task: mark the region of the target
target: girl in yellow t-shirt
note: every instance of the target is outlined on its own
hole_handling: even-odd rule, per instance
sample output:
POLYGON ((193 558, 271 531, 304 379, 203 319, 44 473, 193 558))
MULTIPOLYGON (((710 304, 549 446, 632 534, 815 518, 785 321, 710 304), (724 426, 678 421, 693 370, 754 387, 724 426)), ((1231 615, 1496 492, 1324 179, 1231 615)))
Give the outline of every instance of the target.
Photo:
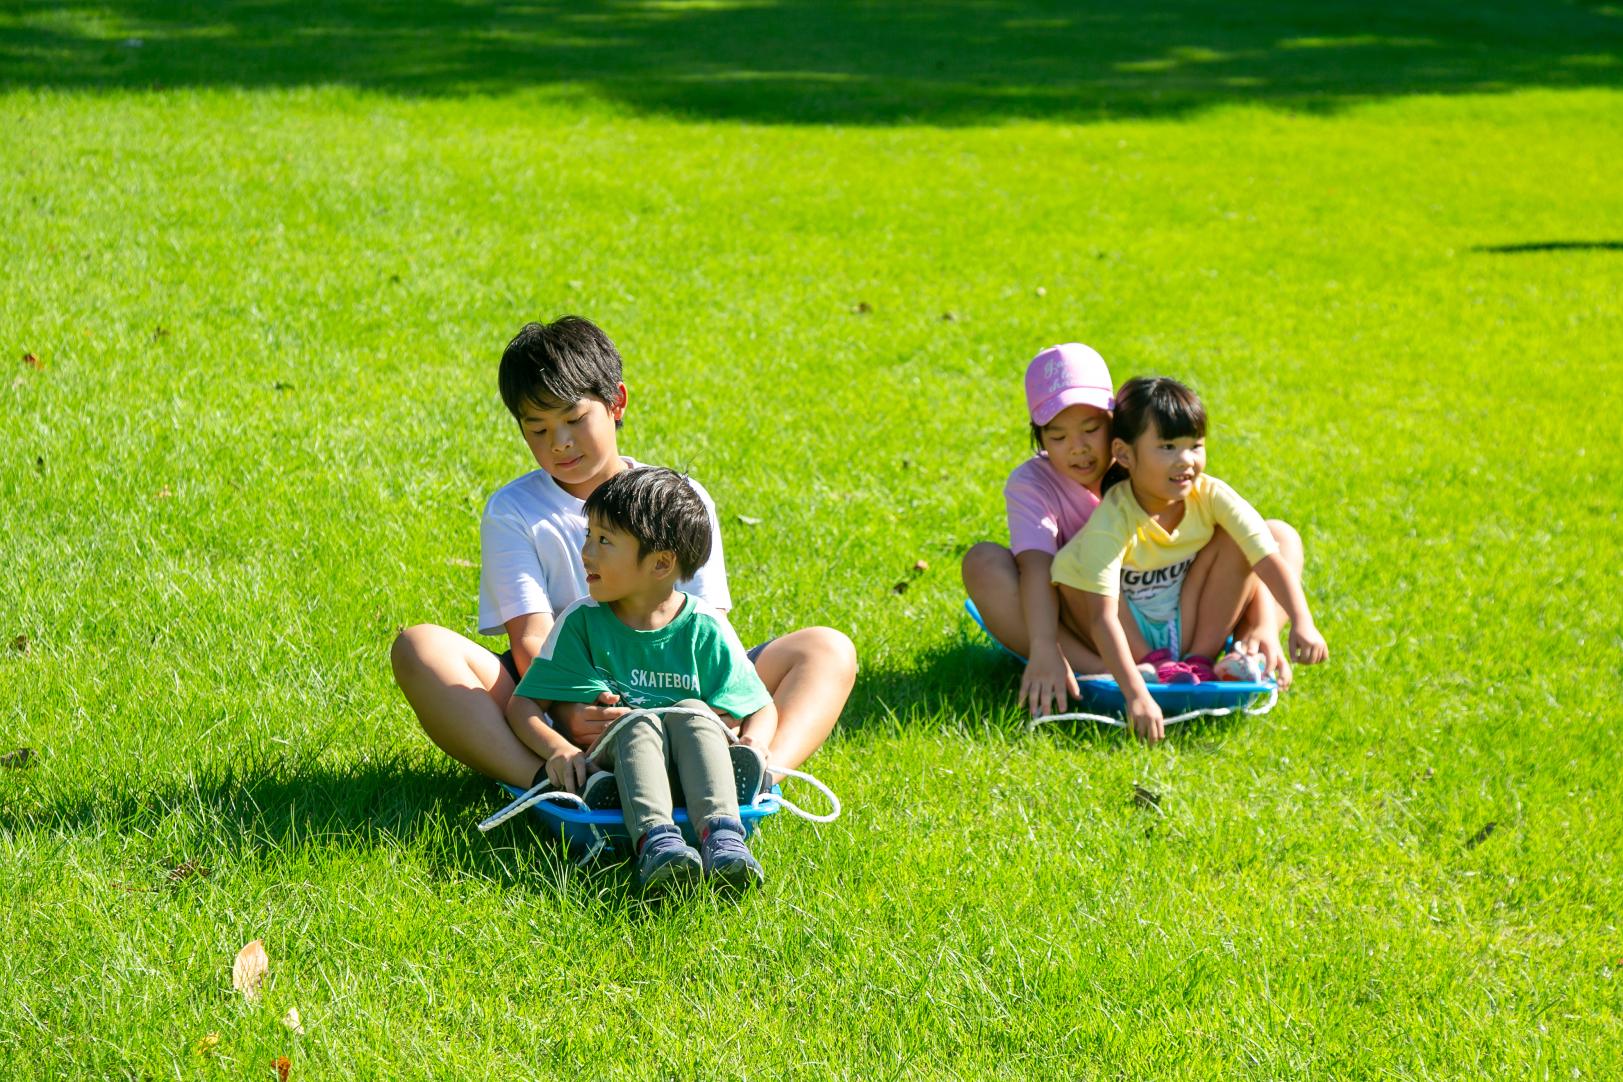
POLYGON ((1327 644, 1315 627, 1296 569, 1280 555, 1278 543, 1260 515, 1229 486, 1205 473, 1206 414, 1197 396, 1183 384, 1165 377, 1139 377, 1125 383, 1118 393, 1111 428, 1113 456, 1128 472, 1128 481, 1110 488, 1084 528, 1055 555, 1051 575, 1059 589, 1067 625, 1097 652, 1122 689, 1135 733, 1152 741, 1164 736, 1162 713, 1144 685, 1146 674, 1162 681, 1187 683, 1213 679, 1243 658, 1212 663, 1262 582, 1292 622, 1288 643, 1293 661, 1312 665, 1327 658, 1327 644), (1213 541, 1220 526, 1244 560, 1228 559, 1213 541))

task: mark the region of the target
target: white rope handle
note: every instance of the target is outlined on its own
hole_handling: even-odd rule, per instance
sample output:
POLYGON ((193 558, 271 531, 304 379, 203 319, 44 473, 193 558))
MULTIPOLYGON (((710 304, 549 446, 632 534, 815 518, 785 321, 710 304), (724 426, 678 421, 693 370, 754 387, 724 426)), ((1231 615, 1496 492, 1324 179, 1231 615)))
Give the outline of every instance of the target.
POLYGON ((768 763, 767 769, 777 774, 796 778, 809 784, 820 791, 828 800, 832 810, 827 815, 820 815, 809 812, 780 794, 765 792, 757 796, 754 802, 757 806, 767 806, 775 804, 805 820, 816 823, 829 823, 837 819, 842 813, 842 805, 835 793, 826 785, 809 773, 768 763))
MULTIPOLYGON (((773 764, 765 764, 765 769, 778 775, 794 777, 806 782, 824 794, 833 810, 827 815, 818 815, 808 811, 781 795, 768 792, 756 795, 755 805, 763 807, 778 806, 809 822, 824 823, 835 821, 842 812, 841 802, 830 788, 809 773, 773 764)), ((709 718, 720 728, 729 743, 740 743, 738 735, 712 711, 680 706, 636 708, 613 720, 592 744, 587 753, 589 758, 613 736, 630 723, 644 717, 658 717, 672 713, 709 718)), ((581 807, 585 804, 574 794, 554 790, 549 779, 527 791, 505 807, 479 824, 479 831, 487 832, 537 804, 547 800, 581 807)))
MULTIPOLYGON (((1220 717, 1239 712, 1254 716, 1268 713, 1277 703, 1279 692, 1277 685, 1271 688, 1265 702, 1259 707, 1218 707, 1198 709, 1162 719, 1164 725, 1175 724, 1203 716, 1220 717)), ((1093 721, 1121 728, 1128 728, 1128 722, 1121 717, 1082 712, 1066 712, 1036 717, 1026 724, 1028 732, 1040 725, 1059 721, 1084 720, 1093 721)))
POLYGON ((575 794, 555 790, 551 788, 552 783, 548 780, 522 794, 506 806, 488 818, 479 823, 478 828, 481 832, 487 832, 537 804, 545 802, 551 802, 584 808, 584 802, 575 794))

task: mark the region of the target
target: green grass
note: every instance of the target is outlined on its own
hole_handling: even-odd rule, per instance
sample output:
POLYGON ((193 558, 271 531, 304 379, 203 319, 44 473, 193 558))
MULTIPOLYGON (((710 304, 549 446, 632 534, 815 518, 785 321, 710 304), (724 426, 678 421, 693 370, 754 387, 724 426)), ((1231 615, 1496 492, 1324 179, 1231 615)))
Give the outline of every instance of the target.
POLYGON ((4 1078, 269 1078, 286 1055, 294 1078, 791 1077, 1611 1077, 1623 1072, 1619 688, 1623 373, 1623 113, 1617 8, 1597 5, 1152 6, 1127 23, 1100 5, 597 5, 549 20, 515 8, 439 5, 419 17, 358 2, 307 15, 290 5, 15 6, 0 14, 0 266, 0 748, 36 748, 30 766, 0 770, 0 1068, 4 1078), (473 830, 500 796, 431 749, 388 677, 387 646, 402 623, 472 624, 481 500, 528 464, 493 384, 499 349, 522 321, 572 311, 600 321, 626 353, 633 401, 622 445, 638 458, 692 468, 720 502, 742 637, 824 622, 851 633, 865 667, 842 729, 812 764, 849 809, 828 828, 778 819, 761 835, 768 889, 737 907, 705 898, 653 914, 627 899, 622 872, 570 870, 535 829, 473 830), (1072 337, 1100 348, 1118 378, 1156 370, 1191 380, 1214 415, 1211 470, 1306 537, 1309 592, 1333 652, 1266 720, 1201 725, 1147 750, 1107 731, 1023 733, 1011 671, 966 632, 955 563, 969 543, 1003 534, 1000 481, 1025 452, 1018 374, 1037 347, 1072 337), (265 1003, 249 1008, 230 989, 231 956, 256 937, 272 957, 265 1003), (1132 805, 1134 783, 1161 794, 1160 813, 1132 805), (183 859, 211 874, 170 883, 183 859), (929 66, 963 56, 961 79, 929 66))

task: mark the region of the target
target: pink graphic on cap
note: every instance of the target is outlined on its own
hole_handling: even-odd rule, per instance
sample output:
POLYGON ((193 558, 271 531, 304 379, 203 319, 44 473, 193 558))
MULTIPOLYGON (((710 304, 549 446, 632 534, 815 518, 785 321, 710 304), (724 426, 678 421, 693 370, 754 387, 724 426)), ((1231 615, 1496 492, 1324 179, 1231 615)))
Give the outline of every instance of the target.
POLYGON ((1104 360, 1095 350, 1081 343, 1067 343, 1046 348, 1037 354, 1026 370, 1025 379, 1026 398, 1032 422, 1044 426, 1068 406, 1079 404, 1089 405, 1102 410, 1113 410, 1115 402, 1110 374, 1104 360))

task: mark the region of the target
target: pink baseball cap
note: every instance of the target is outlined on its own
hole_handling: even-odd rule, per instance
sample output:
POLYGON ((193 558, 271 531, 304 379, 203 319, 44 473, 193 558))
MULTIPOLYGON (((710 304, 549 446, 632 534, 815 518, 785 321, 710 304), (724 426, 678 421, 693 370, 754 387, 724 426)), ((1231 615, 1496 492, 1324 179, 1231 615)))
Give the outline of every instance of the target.
POLYGON ((1081 343, 1067 343, 1046 348, 1037 354, 1026 369, 1025 386, 1028 407, 1032 421, 1040 426, 1045 425, 1067 407, 1077 404, 1086 404, 1102 410, 1113 410, 1115 402, 1110 374, 1104 360, 1095 350, 1081 343))

